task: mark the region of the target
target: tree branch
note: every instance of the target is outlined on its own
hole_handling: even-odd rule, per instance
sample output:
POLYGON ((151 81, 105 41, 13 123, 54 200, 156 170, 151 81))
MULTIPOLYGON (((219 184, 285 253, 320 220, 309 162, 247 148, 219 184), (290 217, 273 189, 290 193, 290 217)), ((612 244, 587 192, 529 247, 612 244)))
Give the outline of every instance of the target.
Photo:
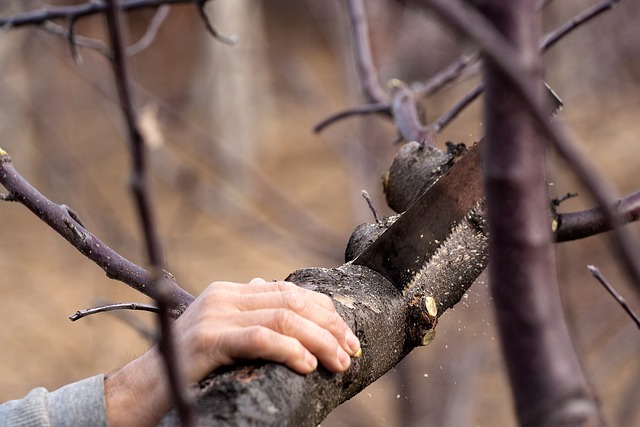
MULTIPOLYGON (((120 281, 147 296, 157 300, 156 290, 153 284, 153 278, 150 273, 117 253, 75 220, 64 205, 59 205, 51 201, 31 185, 13 166, 9 154, 0 149, 0 183, 10 192, 2 198, 7 201, 14 201, 22 204, 72 245, 81 253, 105 271, 107 277, 120 281)), ((164 270, 163 274, 166 278, 170 291, 170 313, 172 317, 177 318, 195 298, 179 286, 173 276, 164 270)))
MULTIPOLYGON (((343 374, 332 374, 321 368, 308 375, 300 375, 279 364, 250 362, 244 366, 238 366, 218 371, 200 384, 199 394, 195 408, 200 426, 242 426, 247 425, 315 427, 336 407, 359 392, 393 367, 416 346, 426 345, 434 339, 437 321, 443 313, 457 303, 487 264, 488 258, 487 238, 482 227, 482 218, 473 211, 467 218, 454 227, 449 237, 425 266, 421 275, 404 293, 398 291, 390 282, 374 271, 349 263, 334 269, 311 268, 294 272, 287 279, 306 288, 325 293, 333 298, 337 310, 358 336, 362 344, 362 357, 352 359, 352 366, 343 374)), ((177 415, 172 411, 161 421, 160 426, 173 426, 177 415)))
MULTIPOLYGON (((556 233, 556 240, 560 242, 580 239, 612 230, 612 226, 601 206, 590 209, 578 212, 560 213, 556 215, 558 226, 556 233)), ((624 224, 640 219, 640 191, 636 191, 617 201, 612 208, 615 212, 621 223, 624 224)))
POLYGON ((354 48, 356 67, 364 96, 368 103, 372 104, 381 103, 387 100, 388 96, 380 85, 378 76, 371 50, 368 26, 363 0, 346 0, 347 12, 349 19, 352 38, 352 43, 354 48))

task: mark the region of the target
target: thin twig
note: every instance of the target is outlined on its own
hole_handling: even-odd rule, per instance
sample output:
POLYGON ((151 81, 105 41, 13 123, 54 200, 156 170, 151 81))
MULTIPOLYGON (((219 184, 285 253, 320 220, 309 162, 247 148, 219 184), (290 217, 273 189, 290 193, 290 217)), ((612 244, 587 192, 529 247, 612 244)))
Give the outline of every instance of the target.
POLYGON ((386 102, 381 102, 383 103, 368 104, 355 107, 338 112, 331 115, 315 125, 313 128, 313 133, 320 133, 327 127, 340 120, 350 117, 358 115, 381 114, 387 115, 388 117, 392 117, 390 104, 386 102))
POLYGON ((484 90, 484 84, 481 83, 465 95, 459 100, 447 111, 443 114, 430 125, 436 134, 440 133, 443 129, 461 113, 465 108, 482 94, 484 90))
POLYGON ((135 43, 127 47, 126 52, 129 57, 137 55, 151 45, 156 38, 158 32, 161 26, 169 15, 170 9, 169 5, 161 5, 156 11, 150 22, 144 35, 135 43))
POLYGON ((366 190, 362 190, 361 194, 367 203, 367 204, 373 215, 376 224, 381 224, 381 220, 377 210, 374 205, 369 194, 366 190))
POLYGON ((113 53, 113 70, 122 112, 125 120, 132 159, 132 175, 130 184, 137 207, 141 227, 143 231, 146 248, 158 297, 160 335, 159 346, 164 361, 172 396, 183 426, 187 427, 195 425, 194 417, 190 402, 186 392, 186 385, 179 366, 170 325, 168 311, 170 302, 166 280, 161 273, 165 264, 160 240, 156 225, 149 189, 144 137, 139 128, 130 90, 125 47, 123 39, 117 0, 108 0, 105 12, 111 48, 113 53))
POLYGON ((61 36, 68 40, 68 41, 71 46, 72 54, 78 63, 77 56, 78 56, 77 49, 77 45, 95 50, 99 52, 107 58, 111 58, 111 50, 99 40, 78 35, 70 29, 73 27, 66 28, 51 21, 46 21, 39 27, 42 29, 50 33, 61 36), (68 36, 72 33, 72 37, 68 36))
MULTIPOLYGON (((462 55, 449 65, 437 73, 424 83, 418 82, 411 84, 411 88, 418 97, 425 97, 435 92, 459 77, 464 70, 479 59, 479 51, 473 51, 462 55)), ((620 4, 623 0, 604 0, 573 18, 543 38, 540 46, 543 52, 547 50, 564 37, 603 12, 608 10, 620 4)), ((430 126, 432 130, 436 134, 440 133, 455 117, 485 90, 480 84, 474 88, 460 99, 446 112, 430 126)), ((314 132, 319 132, 328 126, 342 119, 356 115, 362 115, 390 111, 393 103, 378 103, 375 110, 369 110, 364 106, 354 107, 335 114, 324 120, 314 127, 314 132)), ((543 2, 537 7, 544 7, 547 2, 543 2)))
POLYGON ((362 89, 364 95, 368 103, 380 103, 386 101, 388 97, 384 90, 380 85, 377 70, 373 61, 373 56, 371 50, 368 25, 364 4, 362 0, 346 0, 347 12, 349 19, 357 71, 362 89))
POLYGON ((555 30, 544 38, 541 44, 541 49, 545 51, 549 49, 565 36, 585 23, 589 21, 605 11, 612 9, 624 1, 622 0, 604 0, 599 3, 591 7, 580 14, 574 17, 560 27, 555 30))
POLYGON ((588 265, 587 267, 592 275, 596 278, 615 299, 622 307, 632 319, 635 323, 640 330, 640 317, 631 309, 626 301, 612 286, 601 273, 598 268, 593 265, 588 265))
POLYGON ((159 313, 159 310, 157 306, 141 303, 115 303, 111 304, 103 305, 87 309, 79 310, 68 318, 72 321, 76 321, 80 319, 94 314, 118 310, 139 310, 152 312, 159 313))

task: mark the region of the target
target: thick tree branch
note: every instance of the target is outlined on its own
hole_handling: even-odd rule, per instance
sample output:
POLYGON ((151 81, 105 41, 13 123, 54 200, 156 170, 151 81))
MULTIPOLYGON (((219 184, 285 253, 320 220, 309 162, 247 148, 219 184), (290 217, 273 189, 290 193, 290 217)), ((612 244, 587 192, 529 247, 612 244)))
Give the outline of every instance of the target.
MULTIPOLYGON (((280 365, 253 363, 217 372, 201 384, 195 408, 200 426, 239 426, 252 425, 275 426, 317 426, 333 409, 359 392, 394 366, 416 346, 425 345, 433 340, 439 317, 460 300, 469 287, 484 269, 488 261, 487 238, 484 232, 482 217, 474 210, 464 221, 457 225, 411 286, 401 293, 387 280, 372 270, 349 263, 334 269, 311 268, 294 272, 287 279, 307 288, 327 294, 333 298, 338 311, 361 340, 363 353, 360 358, 352 359, 352 366, 344 374, 333 374, 321 369, 304 377, 280 365)), ((160 425, 171 426, 176 423, 176 413, 170 412, 160 425)))
MULTIPOLYGON (((416 100, 430 95, 458 78, 465 69, 477 62, 480 56, 478 50, 464 54, 423 83, 417 82, 410 85, 412 96, 416 100)), ((567 35, 602 13, 613 8, 624 0, 603 0, 597 4, 573 18, 546 36, 540 43, 540 49, 544 52, 550 48, 567 35)), ((424 126, 419 122, 412 119, 413 134, 420 136, 428 134, 434 136, 439 133, 472 102, 484 91, 484 86, 480 83, 459 100, 446 112, 429 126, 424 126)), ((314 126, 314 132, 319 132, 338 121, 356 115, 361 115, 377 113, 384 113, 399 122, 406 122, 410 119, 401 116, 399 120, 396 115, 391 114, 394 100, 387 102, 376 101, 375 106, 364 105, 355 107, 333 114, 314 126)), ((363 79, 368 75, 360 73, 362 85, 366 84, 363 79)), ((544 7, 542 3, 538 8, 544 7)))

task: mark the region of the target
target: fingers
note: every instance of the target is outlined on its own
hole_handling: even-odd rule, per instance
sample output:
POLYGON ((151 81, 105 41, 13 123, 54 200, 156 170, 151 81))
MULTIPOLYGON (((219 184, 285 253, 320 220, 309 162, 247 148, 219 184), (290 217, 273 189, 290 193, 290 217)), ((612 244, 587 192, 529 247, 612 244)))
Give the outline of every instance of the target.
POLYGON ((248 284, 242 284, 230 282, 215 282, 209 286, 222 290, 226 290, 242 294, 249 295, 254 298, 255 294, 268 293, 293 292, 304 295, 304 298, 313 301, 331 311, 336 311, 333 303, 329 297, 323 294, 302 288, 291 282, 279 281, 266 281, 260 278, 256 278, 251 280, 248 284))
POLYGON ((341 317, 336 311, 330 299, 324 295, 309 291, 288 291, 284 292, 269 292, 254 294, 241 295, 236 302, 238 309, 245 311, 268 309, 285 309, 305 318, 330 332, 347 353, 354 355, 360 347, 358 340, 341 317), (313 294, 319 295, 323 299, 310 298, 313 294))
POLYGON ((279 333, 269 328, 261 326, 252 326, 227 335, 220 342, 220 351, 235 359, 262 359, 282 363, 302 375, 316 370, 318 362, 315 356, 296 339, 279 333))
POLYGON ((238 359, 264 359, 282 363, 299 373, 313 372, 319 362, 332 372, 341 372, 349 367, 351 360, 349 355, 356 355, 360 349, 360 342, 336 311, 331 299, 326 295, 303 289, 290 282, 269 282, 256 278, 245 284, 226 282, 213 282, 195 301, 176 323, 178 338, 186 347, 184 352, 194 371, 193 376, 203 375, 221 364, 229 364, 238 359))
MULTIPOLYGON (((289 309, 274 309, 253 310, 244 313, 241 320, 245 328, 249 329, 253 326, 262 326, 281 335, 295 339, 306 349, 318 358, 320 362, 328 369, 334 372, 340 372, 346 370, 351 364, 350 356, 332 332, 311 320, 297 314, 289 309)), ((289 349, 281 348, 286 354, 289 349)))

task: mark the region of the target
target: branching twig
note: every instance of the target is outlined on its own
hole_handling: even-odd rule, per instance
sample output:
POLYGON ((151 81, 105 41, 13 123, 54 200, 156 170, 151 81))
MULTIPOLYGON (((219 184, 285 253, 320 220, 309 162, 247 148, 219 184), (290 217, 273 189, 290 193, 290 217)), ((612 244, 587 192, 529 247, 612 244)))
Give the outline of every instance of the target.
POLYGON ((140 303, 114 303, 91 308, 87 309, 79 310, 68 318, 72 321, 76 321, 80 319, 94 314, 118 310, 139 310, 152 312, 159 313, 158 307, 152 305, 140 303))
POLYGON ((159 312, 160 337, 159 346, 165 365, 172 395, 182 423, 186 427, 194 425, 194 418, 186 391, 186 386, 177 361, 177 352, 174 346, 168 311, 169 303, 168 284, 161 273, 165 264, 160 239, 158 234, 150 197, 144 139, 139 128, 130 90, 126 57, 117 0, 108 0, 105 12, 111 48, 113 53, 113 69, 119 98, 126 125, 133 164, 130 184, 135 199, 146 246, 146 251, 151 265, 159 312))
MULTIPOLYGON (((54 6, 50 5, 46 7, 5 17, 0 17, 0 26, 6 30, 25 26, 42 25, 49 21, 56 20, 64 20, 70 22, 89 16, 104 13, 107 7, 107 3, 100 1, 90 1, 83 4, 73 5, 54 6)), ((157 8, 162 5, 183 4, 193 4, 195 0, 121 0, 118 5, 119 9, 124 12, 142 9, 157 8)))
POLYGON ((598 268, 592 265, 588 265, 587 267, 592 275, 596 278, 615 299, 622 307, 632 319, 638 328, 640 329, 640 318, 629 306, 624 298, 610 285, 606 279, 601 273, 598 268))
MULTIPOLYGON (((415 97, 425 97, 435 92, 447 84, 458 78, 463 71, 479 59, 479 50, 464 54, 424 83, 418 82, 411 84, 411 90, 415 93, 415 97)), ((557 42, 574 30, 578 28, 603 12, 613 8, 624 0, 602 0, 601 2, 580 14, 546 36, 542 41, 540 47, 542 51, 546 51, 557 42)), ((439 133, 485 90, 481 83, 455 103, 452 107, 433 123, 428 126, 434 135, 439 133)), ((354 107, 335 114, 318 123, 314 128, 314 132, 319 132, 328 126, 342 119, 356 115, 362 115, 382 112, 389 113, 392 109, 393 101, 389 102, 377 102, 375 109, 369 109, 365 106, 354 107)), ((538 6, 544 7, 544 3, 538 6)))
POLYGON ((390 104, 386 102, 370 104, 355 107, 335 113, 316 124, 313 129, 313 132, 318 133, 322 132, 327 127, 335 123, 336 122, 349 117, 360 115, 381 114, 392 117, 390 104))

